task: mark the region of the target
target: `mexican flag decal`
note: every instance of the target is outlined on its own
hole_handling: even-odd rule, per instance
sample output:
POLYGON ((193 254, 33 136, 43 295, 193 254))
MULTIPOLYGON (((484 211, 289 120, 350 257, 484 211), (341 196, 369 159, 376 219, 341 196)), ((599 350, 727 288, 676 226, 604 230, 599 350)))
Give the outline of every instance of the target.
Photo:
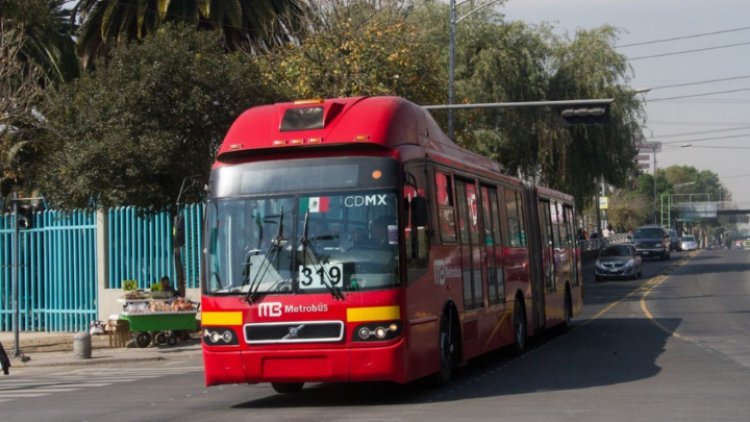
POLYGON ((308 198, 300 198, 300 212, 303 214, 309 210, 310 213, 324 213, 329 211, 329 197, 312 197, 308 198))

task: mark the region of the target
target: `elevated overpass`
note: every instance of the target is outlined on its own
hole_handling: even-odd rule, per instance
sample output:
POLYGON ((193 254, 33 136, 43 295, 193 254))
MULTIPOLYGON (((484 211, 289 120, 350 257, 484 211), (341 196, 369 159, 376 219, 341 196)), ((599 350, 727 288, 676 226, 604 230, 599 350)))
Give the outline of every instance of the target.
POLYGON ((671 199, 666 204, 662 200, 661 215, 661 224, 666 227, 672 227, 672 211, 676 211, 677 219, 692 221, 704 219, 713 219, 722 216, 744 216, 744 222, 749 222, 747 217, 750 213, 750 202, 720 201, 688 201, 671 203, 671 199))

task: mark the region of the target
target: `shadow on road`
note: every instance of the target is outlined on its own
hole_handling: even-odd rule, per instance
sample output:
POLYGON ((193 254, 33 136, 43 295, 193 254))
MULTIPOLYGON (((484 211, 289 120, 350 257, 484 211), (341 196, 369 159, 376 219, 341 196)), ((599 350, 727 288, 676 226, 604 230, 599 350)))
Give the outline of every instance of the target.
MULTIPOLYGON (((326 406, 363 406, 446 402, 473 398, 496 397, 547 391, 578 389, 624 383, 652 377, 661 371, 656 363, 670 335, 646 318, 600 318, 578 326, 564 335, 538 339, 527 353, 518 359, 506 351, 495 352, 471 361, 468 365, 458 370, 453 381, 445 387, 432 389, 419 382, 403 385, 384 383, 317 384, 308 386, 299 394, 277 395, 238 404, 234 408, 298 408, 326 406)), ((658 319, 661 325, 674 331, 681 319, 658 319)))

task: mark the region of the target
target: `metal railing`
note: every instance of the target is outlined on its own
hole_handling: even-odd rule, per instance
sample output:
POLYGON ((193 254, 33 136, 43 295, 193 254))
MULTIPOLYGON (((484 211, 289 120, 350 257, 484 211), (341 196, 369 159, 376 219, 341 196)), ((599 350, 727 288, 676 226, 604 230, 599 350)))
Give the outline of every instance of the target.
MULTIPOLYGON (((175 271, 172 244, 174 229, 169 213, 143 214, 131 206, 106 210, 101 223, 97 225, 97 212, 89 210, 77 210, 70 212, 50 210, 37 212, 32 216, 31 228, 18 231, 18 282, 14 281, 13 238, 15 229, 12 214, 0 214, 0 331, 12 331, 15 309, 14 298, 18 297, 19 329, 23 331, 74 331, 88 328, 90 321, 97 319, 99 280, 104 279, 106 288, 121 288, 123 280, 136 280, 138 288, 148 288, 164 274, 174 280, 175 271), (98 274, 100 259, 106 263, 104 274, 98 274), (104 245, 97 246, 97 239, 103 239, 104 245)), ((186 242, 181 251, 182 266, 185 270, 186 288, 198 288, 201 268, 200 255, 202 237, 201 226, 204 204, 190 204, 182 209, 186 242)))

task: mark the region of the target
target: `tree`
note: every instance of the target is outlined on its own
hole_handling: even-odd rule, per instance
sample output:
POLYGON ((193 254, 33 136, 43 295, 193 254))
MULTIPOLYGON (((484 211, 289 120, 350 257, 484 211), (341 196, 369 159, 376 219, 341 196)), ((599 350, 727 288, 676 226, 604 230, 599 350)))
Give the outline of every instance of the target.
POLYGON ((12 30, 6 27, 4 21, 0 19, 0 196, 6 196, 14 185, 17 189, 25 184, 29 164, 35 154, 34 135, 41 123, 37 109, 38 105, 44 101, 45 93, 40 84, 44 77, 44 71, 34 63, 25 60, 22 51, 25 39, 22 26, 12 30))
MULTIPOLYGON (((474 53, 458 55, 457 76, 456 86, 458 102, 516 102, 546 99, 549 76, 545 65, 551 52, 546 42, 546 28, 534 31, 523 23, 518 22, 507 24, 501 22, 481 23, 493 18, 490 14, 486 17, 479 15, 462 25, 460 31, 462 50, 474 53)), ((497 160, 508 172, 533 178, 539 171, 540 155, 544 150, 543 146, 555 142, 552 117, 549 108, 508 108, 492 110, 480 109, 460 113, 456 116, 457 142, 497 160)))
POLYGON ((410 10, 403 7, 403 2, 395 0, 376 1, 372 0, 352 1, 331 0, 322 6, 322 24, 299 45, 289 45, 263 57, 264 76, 267 83, 277 85, 287 99, 371 95, 396 95, 405 97, 417 103, 432 103, 442 98, 443 83, 435 66, 436 57, 434 48, 425 44, 419 27, 408 19, 410 10))
POLYGON ((609 196, 609 202, 607 212, 609 222, 620 231, 625 231, 636 228, 641 225, 647 222, 650 216, 649 212, 651 205, 648 197, 634 192, 620 190, 609 196))
POLYGON ((597 179, 616 187, 623 187, 635 173, 633 157, 637 154, 633 141, 640 128, 643 113, 641 104, 627 84, 630 74, 627 58, 614 49, 617 31, 609 25, 590 30, 579 30, 574 39, 554 42, 552 66, 553 70, 547 93, 550 99, 601 98, 611 98, 615 100, 610 107, 610 123, 603 126, 578 126, 556 127, 553 133, 558 135, 551 147, 546 148, 547 153, 540 159, 544 183, 571 193, 579 200, 590 197, 597 179))
MULTIPOLYGON (((142 43, 134 43, 114 50, 107 65, 56 92, 49 109, 44 161, 38 161, 36 182, 56 208, 85 207, 93 194, 98 206, 134 205, 147 210, 170 209, 174 217, 177 212, 175 204, 184 177, 195 176, 200 186, 206 183, 210 167, 225 132, 238 113, 255 104, 268 102, 275 96, 271 90, 258 83, 260 76, 255 64, 242 54, 226 55, 216 34, 180 26, 165 25, 142 43)), ((173 245, 178 289, 182 295, 186 288, 179 245, 173 245)), ((183 202, 192 199, 183 195, 183 202)))
POLYGON ((2 19, 7 29, 14 29, 22 31, 24 39, 19 55, 23 60, 34 63, 44 71, 47 79, 43 82, 64 83, 79 76, 79 64, 75 49, 75 43, 73 35, 77 27, 72 9, 64 7, 71 0, 0 0, 0 8, 3 12, 2 19))
POLYGON ((45 154, 37 169, 36 181, 56 207, 69 208, 86 206, 92 196, 103 206, 133 205, 152 209, 165 209, 174 206, 183 177, 199 175, 200 185, 205 184, 215 152, 232 120, 243 110, 253 105, 272 101, 273 92, 261 84, 257 67, 245 55, 224 53, 217 35, 182 26, 167 25, 142 43, 129 45, 116 49, 107 65, 54 93, 47 116, 49 129, 45 141, 45 154))
MULTIPOLYGON (((462 110, 454 113, 456 140, 459 144, 498 161, 506 172, 574 194, 579 208, 590 202, 600 181, 616 186, 623 186, 635 175, 633 139, 639 128, 643 113, 641 105, 634 93, 627 85, 631 73, 625 56, 613 49, 618 31, 608 26, 577 32, 572 39, 555 34, 550 25, 530 26, 521 22, 508 22, 497 12, 488 7, 468 16, 456 27, 456 103, 518 102, 522 101, 615 98, 610 108, 610 123, 605 126, 565 126, 557 115, 559 111, 551 108, 513 108, 462 110)), ((419 16, 430 44, 442 49, 440 68, 447 69, 449 9, 446 3, 427 1, 413 13, 419 16)))
POLYGON ((93 57, 103 57, 114 47, 130 40, 141 40, 154 33, 165 23, 182 23, 201 29, 217 31, 221 34, 223 46, 229 51, 241 50, 252 51, 264 50, 273 46, 294 41, 308 29, 302 26, 302 17, 312 13, 307 1, 299 0, 263 0, 257 1, 239 0, 81 0, 76 7, 76 12, 83 21, 78 39, 78 50, 85 68, 93 57))
POLYGON ((46 95, 45 88, 51 85, 68 81, 78 75, 78 63, 75 55, 72 34, 73 26, 69 12, 63 8, 65 0, 0 0, 0 84, 0 196, 4 196, 14 187, 18 189, 29 189, 27 176, 37 154, 37 134, 43 122, 42 111, 46 95))
POLYGON ((668 189, 664 193, 676 194, 695 195, 699 194, 704 195, 709 200, 715 201, 731 199, 731 194, 721 183, 718 175, 708 170, 701 171, 691 166, 680 166, 676 165, 663 169, 665 179, 669 185, 668 189))

